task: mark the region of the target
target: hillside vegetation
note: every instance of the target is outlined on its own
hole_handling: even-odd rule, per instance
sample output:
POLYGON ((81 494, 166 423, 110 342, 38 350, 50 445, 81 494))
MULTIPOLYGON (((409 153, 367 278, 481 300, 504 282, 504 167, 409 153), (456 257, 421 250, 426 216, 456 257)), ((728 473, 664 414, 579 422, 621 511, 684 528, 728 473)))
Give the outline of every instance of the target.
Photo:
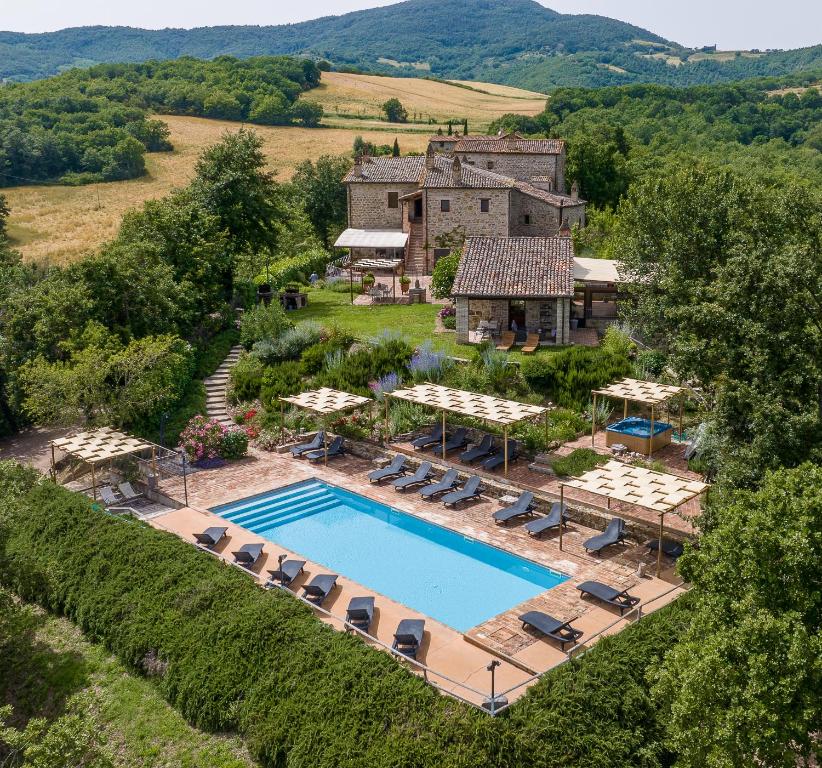
POLYGON ((148 30, 110 27, 84 27, 43 34, 0 33, 0 79, 24 80, 50 76, 68 67, 115 61, 135 62, 161 58, 301 54, 329 60, 337 69, 358 68, 368 71, 414 76, 425 73, 448 79, 480 80, 518 85, 540 91, 559 86, 590 86, 650 82, 683 85, 743 79, 756 76, 785 74, 822 63, 822 46, 795 51, 753 54, 693 51, 639 27, 601 16, 559 14, 531 0, 408 0, 397 4, 282 26, 230 26, 193 29, 148 30))

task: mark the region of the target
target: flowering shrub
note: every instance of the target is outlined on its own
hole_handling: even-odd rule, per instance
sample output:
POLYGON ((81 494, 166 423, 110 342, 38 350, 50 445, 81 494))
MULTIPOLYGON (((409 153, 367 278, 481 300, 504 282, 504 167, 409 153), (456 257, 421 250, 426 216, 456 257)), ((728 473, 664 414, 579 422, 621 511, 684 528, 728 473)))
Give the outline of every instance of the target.
POLYGON ((249 437, 245 429, 230 429, 224 434, 220 448, 220 454, 222 458, 229 459, 238 459, 243 457, 247 453, 249 437))
POLYGON ((438 314, 439 318, 443 320, 448 317, 456 317, 456 308, 452 305, 448 305, 443 307, 442 307, 438 314))
POLYGON ((369 387, 378 400, 382 400, 385 393, 390 393, 397 389, 401 384, 401 378, 397 373, 393 372, 369 383, 369 387))
POLYGON ((180 437, 180 444, 192 462, 199 463, 208 462, 219 458, 234 459, 242 457, 247 451, 249 436, 245 429, 229 429, 219 422, 207 418, 201 415, 197 415, 191 419, 180 437))
POLYGON ((415 381, 436 381, 441 378, 446 356, 443 352, 435 351, 430 341, 425 341, 414 353, 409 364, 409 368, 415 381))
POLYGON ((251 421, 255 418, 257 414, 257 409, 252 408, 242 413, 243 423, 247 423, 251 421))
POLYGON ((349 417, 341 417, 334 421, 331 425, 333 432, 342 436, 354 439, 363 439, 368 437, 370 433, 370 420, 364 415, 354 414, 349 417))

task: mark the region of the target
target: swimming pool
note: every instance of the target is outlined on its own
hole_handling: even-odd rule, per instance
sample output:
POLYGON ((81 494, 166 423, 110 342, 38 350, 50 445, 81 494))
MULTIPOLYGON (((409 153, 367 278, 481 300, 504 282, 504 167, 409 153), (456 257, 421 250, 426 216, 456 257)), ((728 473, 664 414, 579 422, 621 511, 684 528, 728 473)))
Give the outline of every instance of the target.
POLYGON ((462 632, 566 580, 567 576, 505 551, 321 481, 311 480, 210 509, 213 513, 299 555, 462 632))

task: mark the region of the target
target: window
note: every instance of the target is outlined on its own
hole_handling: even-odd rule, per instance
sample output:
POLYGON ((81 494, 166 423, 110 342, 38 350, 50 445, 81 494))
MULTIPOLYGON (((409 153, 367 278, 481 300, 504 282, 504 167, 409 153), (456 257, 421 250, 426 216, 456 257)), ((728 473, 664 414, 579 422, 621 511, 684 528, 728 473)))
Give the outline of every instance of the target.
POLYGON ((440 206, 441 212, 450 212, 450 200, 445 199, 441 199, 440 206))
POLYGON ((487 168, 488 170, 492 170, 494 167, 494 162, 492 161, 487 161, 487 168))
POLYGON ((490 208, 490 199, 485 198, 480 200, 480 208, 481 212, 489 212, 490 208))
POLYGON ((447 248, 435 248, 433 253, 434 255, 434 260, 435 264, 441 257, 447 256, 451 253, 451 249, 447 248))
POLYGON ((524 225, 530 225, 531 223, 531 219, 530 214, 525 214, 523 217, 523 221, 524 225))
POLYGON ((398 192, 388 192, 388 208, 394 209, 398 208, 398 192))

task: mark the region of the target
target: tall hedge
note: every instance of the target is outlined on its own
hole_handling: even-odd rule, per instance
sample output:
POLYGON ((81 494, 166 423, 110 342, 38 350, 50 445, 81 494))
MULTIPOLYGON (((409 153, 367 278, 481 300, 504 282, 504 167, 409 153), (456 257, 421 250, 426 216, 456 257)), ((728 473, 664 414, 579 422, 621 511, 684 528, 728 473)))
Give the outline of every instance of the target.
POLYGON ((155 676, 161 692, 192 722, 205 729, 240 731, 254 754, 265 766, 326 768, 401 766, 520 767, 662 765, 666 757, 659 743, 661 727, 645 686, 646 669, 676 640, 688 615, 683 603, 656 614, 613 638, 605 638, 580 660, 550 673, 503 717, 494 720, 436 692, 386 654, 319 622, 305 606, 281 592, 264 592, 241 573, 170 534, 93 510, 86 498, 37 479, 33 472, 0 462, 0 581, 25 598, 71 618, 92 639, 102 642, 135 670, 155 676))

